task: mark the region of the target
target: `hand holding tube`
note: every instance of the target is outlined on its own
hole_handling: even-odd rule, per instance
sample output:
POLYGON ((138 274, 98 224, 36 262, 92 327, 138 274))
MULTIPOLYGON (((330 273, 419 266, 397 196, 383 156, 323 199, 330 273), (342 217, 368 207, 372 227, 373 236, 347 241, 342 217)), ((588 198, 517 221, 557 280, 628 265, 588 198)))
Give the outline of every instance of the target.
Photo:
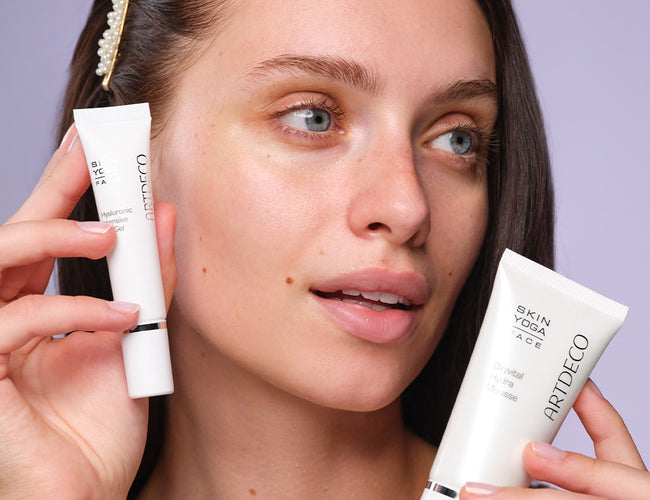
POLYGON ((499 488, 491 485, 469 484, 462 489, 459 500, 474 500, 555 499, 560 500, 581 499, 646 500, 650 491, 650 475, 621 417, 590 380, 581 392, 573 407, 594 442, 596 459, 576 453, 566 452, 545 443, 531 443, 525 448, 523 456, 525 466, 530 475, 537 480, 557 485, 567 491, 548 489, 499 488))
MULTIPOLYGON (((73 128, 49 163, 41 180, 30 197, 16 214, 0 228, 0 497, 82 498, 109 497, 126 492, 137 469, 146 435, 147 401, 132 401, 126 393, 120 343, 121 333, 136 324, 138 316, 137 304, 113 303, 88 297, 43 296, 56 258, 79 256, 98 258, 106 255, 115 244, 116 235, 112 227, 98 223, 79 223, 64 219, 90 183, 83 153, 73 128), (66 339, 51 339, 52 335, 71 332, 66 339)), ((174 221, 173 205, 160 205, 161 255, 170 298, 175 278, 171 241, 174 221)))

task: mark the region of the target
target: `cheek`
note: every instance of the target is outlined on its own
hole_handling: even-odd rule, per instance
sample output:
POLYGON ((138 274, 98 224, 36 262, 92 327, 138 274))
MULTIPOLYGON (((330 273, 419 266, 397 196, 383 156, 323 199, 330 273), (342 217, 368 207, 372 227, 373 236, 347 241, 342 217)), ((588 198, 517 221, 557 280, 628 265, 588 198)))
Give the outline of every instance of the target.
POLYGON ((444 278, 452 280, 451 285, 455 291, 459 291, 470 272, 481 249, 485 237, 488 219, 488 207, 487 184, 484 179, 477 179, 472 182, 462 182, 458 185, 452 185, 447 189, 438 191, 431 208, 432 228, 429 247, 434 254, 434 258, 442 265, 444 278))
MULTIPOLYGON (((315 213, 308 198, 301 195, 302 191, 291 184, 266 162, 261 164, 251 160, 251 155, 225 155, 216 153, 208 157, 216 160, 198 162, 193 174, 186 171, 175 179, 174 191, 179 213, 176 248, 179 271, 179 284, 177 288, 177 298, 200 293, 206 296, 215 296, 225 289, 233 299, 228 307, 236 307, 254 299, 254 295, 262 288, 267 290, 279 283, 286 287, 286 279, 301 249, 306 247, 305 228, 315 226, 313 219, 315 213)), ((229 298, 220 296, 214 302, 228 302, 229 298)))
POLYGON ((257 249, 254 242, 265 239, 264 232, 269 228, 264 223, 263 215, 253 203, 256 191, 250 186, 246 186, 221 163, 219 172, 206 175, 181 183, 177 187, 178 202, 180 206, 177 239, 177 255, 180 271, 187 276, 221 276, 224 281, 234 281, 227 274, 237 275, 245 271, 244 263, 253 264, 257 249), (223 265, 227 261, 228 266, 223 265))
MULTIPOLYGON (((259 265, 260 249, 263 245, 264 221, 250 201, 254 193, 244 187, 223 167, 218 175, 213 173, 189 180, 185 178, 177 182, 175 190, 179 206, 176 242, 176 255, 179 274, 175 295, 177 309, 193 329, 223 338, 228 331, 249 331, 245 327, 250 319, 249 304, 261 304, 255 292, 265 286, 265 269, 259 265)), ((273 253, 269 247, 264 252, 273 253)))
POLYGON ((489 210, 488 206, 487 187, 478 190, 474 195, 464 203, 460 203, 458 208, 457 219, 460 229, 461 244, 465 245, 470 255, 477 256, 485 237, 487 227, 489 210))

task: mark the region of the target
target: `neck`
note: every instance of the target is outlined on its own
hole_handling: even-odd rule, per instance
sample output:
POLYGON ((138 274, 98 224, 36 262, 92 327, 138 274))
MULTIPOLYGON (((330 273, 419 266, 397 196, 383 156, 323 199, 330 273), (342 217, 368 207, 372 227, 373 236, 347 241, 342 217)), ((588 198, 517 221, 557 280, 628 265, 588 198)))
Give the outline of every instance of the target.
POLYGON ((399 401, 374 412, 355 412, 326 408, 297 397, 274 387, 213 351, 177 348, 174 353, 211 352, 203 356, 179 360, 178 366, 189 366, 190 370, 175 372, 176 393, 168 398, 166 434, 163 450, 155 470, 141 498, 186 498, 191 491, 193 498, 376 498, 407 499, 418 498, 425 484, 434 450, 404 429, 399 401))

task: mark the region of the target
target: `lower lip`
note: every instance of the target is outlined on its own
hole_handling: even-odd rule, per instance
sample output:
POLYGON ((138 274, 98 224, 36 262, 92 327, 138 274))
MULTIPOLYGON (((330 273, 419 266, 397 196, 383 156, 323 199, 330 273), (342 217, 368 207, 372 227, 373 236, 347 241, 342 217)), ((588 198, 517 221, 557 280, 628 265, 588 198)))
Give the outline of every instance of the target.
POLYGON ((376 343, 398 343, 409 337, 415 329, 419 309, 410 310, 392 309, 377 311, 357 303, 344 302, 339 300, 322 298, 314 294, 313 296, 318 304, 333 322, 350 334, 361 339, 376 343))

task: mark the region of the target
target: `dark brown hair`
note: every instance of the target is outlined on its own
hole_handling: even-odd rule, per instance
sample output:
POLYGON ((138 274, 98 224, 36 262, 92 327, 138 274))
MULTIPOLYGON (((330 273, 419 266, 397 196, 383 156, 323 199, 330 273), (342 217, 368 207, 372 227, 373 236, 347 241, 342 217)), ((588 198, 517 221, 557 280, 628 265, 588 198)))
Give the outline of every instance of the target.
POLYGON ((439 443, 470 357, 487 304, 499 260, 504 250, 509 248, 548 267, 554 266, 554 207, 550 165, 545 132, 530 67, 515 15, 509 0, 476 0, 490 26, 495 54, 499 107, 494 133, 496 146, 488 155, 488 168, 489 217, 487 235, 478 259, 457 301, 444 336, 427 365, 402 396, 404 419, 410 428, 433 444, 439 443))
MULTIPOLYGON (((429 363, 402 396, 405 425, 433 444, 439 442, 467 364, 489 297, 498 262, 504 249, 509 248, 549 267, 553 266, 553 198, 545 133, 528 61, 510 0, 477 0, 491 28, 496 61, 499 113, 494 133, 497 146, 488 155, 489 217, 487 235, 478 259, 458 299, 445 334, 429 363)), ((71 122, 73 109, 143 102, 150 102, 154 134, 164 126, 164 118, 172 100, 176 78, 197 56, 197 49, 227 21, 235 2, 210 0, 131 0, 116 69, 111 80, 111 93, 101 89, 101 78, 93 73, 98 61, 97 42, 106 27, 106 16, 111 7, 111 0, 96 0, 75 50, 59 128, 59 140, 71 122)), ((105 261, 92 261, 84 259, 62 259, 59 263, 59 281, 61 293, 91 295, 111 299, 111 293, 105 261)), ((163 439, 164 419, 164 398, 153 398, 150 404, 150 424, 145 456, 130 495, 135 495, 146 481, 155 462, 163 439)), ((91 191, 81 198, 71 217, 83 220, 98 218, 91 191)))

